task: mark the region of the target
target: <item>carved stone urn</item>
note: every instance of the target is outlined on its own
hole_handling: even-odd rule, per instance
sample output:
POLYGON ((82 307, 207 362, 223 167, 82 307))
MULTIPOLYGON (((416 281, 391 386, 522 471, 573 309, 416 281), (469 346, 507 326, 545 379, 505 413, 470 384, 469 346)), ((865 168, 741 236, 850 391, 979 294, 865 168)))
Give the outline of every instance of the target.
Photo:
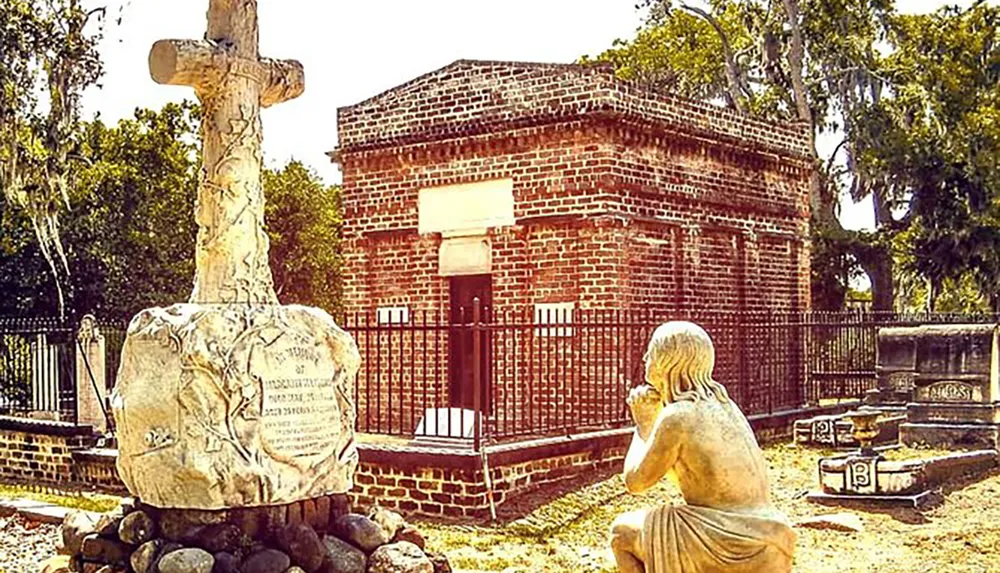
POLYGON ((860 455, 868 457, 872 457, 877 455, 873 447, 873 442, 878 435, 880 430, 878 424, 881 413, 874 410, 857 410, 848 413, 845 417, 852 423, 852 434, 855 439, 860 445, 860 455))

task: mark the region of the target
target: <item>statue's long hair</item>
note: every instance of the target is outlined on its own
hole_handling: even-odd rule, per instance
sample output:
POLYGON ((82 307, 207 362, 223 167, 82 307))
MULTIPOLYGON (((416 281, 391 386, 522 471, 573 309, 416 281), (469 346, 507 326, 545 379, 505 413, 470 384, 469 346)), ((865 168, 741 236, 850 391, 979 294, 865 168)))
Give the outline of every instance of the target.
POLYGON ((708 334, 699 326, 693 323, 681 321, 664 323, 654 331, 647 350, 647 359, 651 360, 650 369, 651 379, 657 384, 663 383, 663 388, 657 388, 665 403, 683 400, 694 401, 714 399, 727 404, 730 400, 724 386, 712 379, 715 357, 714 346, 708 334))

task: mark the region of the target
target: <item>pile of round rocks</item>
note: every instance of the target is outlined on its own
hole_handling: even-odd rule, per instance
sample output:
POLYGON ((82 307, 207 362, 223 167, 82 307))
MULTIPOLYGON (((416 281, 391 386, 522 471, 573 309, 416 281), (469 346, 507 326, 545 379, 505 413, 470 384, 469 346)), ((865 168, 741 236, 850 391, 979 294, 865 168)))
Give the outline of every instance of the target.
POLYGON ((114 511, 98 516, 83 511, 67 515, 61 530, 60 555, 42 563, 41 573, 449 573, 451 569, 444 555, 425 553, 424 537, 398 514, 376 506, 366 515, 349 512, 346 497, 330 496, 290 505, 259 508, 243 508, 220 511, 158 509, 127 499, 114 511))

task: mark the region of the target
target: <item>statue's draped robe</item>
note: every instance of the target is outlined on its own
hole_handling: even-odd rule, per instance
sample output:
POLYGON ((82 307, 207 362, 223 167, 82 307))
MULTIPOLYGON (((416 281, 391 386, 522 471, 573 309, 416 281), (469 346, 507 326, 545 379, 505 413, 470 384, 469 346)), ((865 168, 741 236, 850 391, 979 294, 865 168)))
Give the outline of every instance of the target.
POLYGON ((784 520, 761 517, 696 506, 666 504, 648 512, 644 525, 643 540, 646 559, 646 573, 790 573, 796 535, 784 520))

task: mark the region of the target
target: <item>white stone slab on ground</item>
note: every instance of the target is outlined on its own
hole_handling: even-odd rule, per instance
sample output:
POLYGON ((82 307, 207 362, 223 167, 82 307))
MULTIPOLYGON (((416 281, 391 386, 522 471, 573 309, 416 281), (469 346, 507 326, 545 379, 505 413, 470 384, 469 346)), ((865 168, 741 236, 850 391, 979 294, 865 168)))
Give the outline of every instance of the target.
POLYGON ((67 514, 76 509, 55 505, 50 503, 20 498, 18 499, 0 499, 0 514, 18 514, 30 521, 52 524, 61 525, 67 514))

